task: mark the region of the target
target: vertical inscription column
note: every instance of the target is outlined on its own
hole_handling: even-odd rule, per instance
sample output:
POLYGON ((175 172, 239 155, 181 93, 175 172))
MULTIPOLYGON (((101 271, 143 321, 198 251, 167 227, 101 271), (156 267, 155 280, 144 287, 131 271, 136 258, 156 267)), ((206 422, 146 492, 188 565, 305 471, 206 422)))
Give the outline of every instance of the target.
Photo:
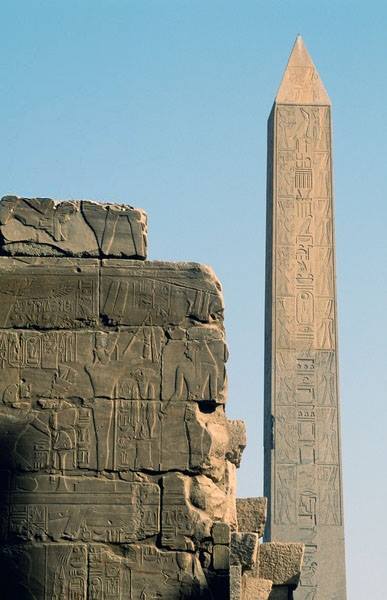
POLYGON ((301 584, 294 596, 299 600, 342 600, 346 599, 340 452, 340 431, 337 374, 337 339, 332 190, 330 101, 316 70, 300 38, 298 38, 289 61, 269 122, 268 245, 266 305, 265 462, 265 491, 270 503, 269 534, 271 540, 302 542, 306 545, 301 584))

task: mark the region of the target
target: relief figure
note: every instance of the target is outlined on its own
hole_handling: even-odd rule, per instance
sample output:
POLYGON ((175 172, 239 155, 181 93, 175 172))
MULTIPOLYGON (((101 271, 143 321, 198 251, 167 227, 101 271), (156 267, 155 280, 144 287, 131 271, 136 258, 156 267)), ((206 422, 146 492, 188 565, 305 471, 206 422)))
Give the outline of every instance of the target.
POLYGON ((296 467, 279 467, 277 471, 276 498, 276 519, 279 524, 295 524, 296 520, 295 515, 296 508, 295 503, 296 468, 296 467))

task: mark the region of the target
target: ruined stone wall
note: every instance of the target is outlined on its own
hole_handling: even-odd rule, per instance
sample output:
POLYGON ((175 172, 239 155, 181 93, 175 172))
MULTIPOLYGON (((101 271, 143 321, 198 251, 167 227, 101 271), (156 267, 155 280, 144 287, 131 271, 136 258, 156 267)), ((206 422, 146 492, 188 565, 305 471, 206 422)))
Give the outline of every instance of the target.
POLYGON ((245 442, 244 424, 225 418, 226 387, 225 364, 227 357, 223 325, 223 302, 220 284, 210 268, 192 263, 146 262, 146 214, 130 207, 97 204, 88 201, 55 203, 51 200, 4 197, 0 204, 0 444, 0 515, 2 599, 138 600, 227 597, 230 531, 236 529, 235 474, 245 442))

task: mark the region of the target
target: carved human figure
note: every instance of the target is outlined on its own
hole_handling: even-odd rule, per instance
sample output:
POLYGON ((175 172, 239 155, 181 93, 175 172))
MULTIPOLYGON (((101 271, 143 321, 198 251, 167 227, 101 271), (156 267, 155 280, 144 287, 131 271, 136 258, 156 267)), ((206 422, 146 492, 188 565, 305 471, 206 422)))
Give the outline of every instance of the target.
POLYGON ((207 342, 200 342, 196 340, 190 340, 185 343, 184 360, 179 363, 176 368, 175 379, 175 390, 169 401, 174 401, 183 399, 192 400, 201 399, 218 400, 218 380, 219 374, 217 365, 207 342), (208 398, 204 397, 208 389, 208 398))
POLYGON ((294 491, 294 482, 295 472, 292 467, 290 469, 285 467, 284 469, 278 469, 277 474, 278 480, 278 484, 276 487, 276 501, 277 505, 276 510, 278 524, 290 524, 295 522, 294 510, 295 506, 294 491))
POLYGON ((325 302, 325 308, 321 318, 320 323, 318 329, 318 340, 319 346, 323 349, 329 349, 333 348, 333 344, 334 340, 333 336, 334 334, 333 311, 333 301, 334 300, 330 299, 325 302))
POLYGON ((293 319, 286 305, 286 298, 279 298, 277 304, 278 309, 277 314, 278 326, 278 348, 288 348, 290 344, 291 330, 291 326, 293 319))
POLYGON ((286 463, 291 462, 295 462, 296 449, 297 431, 296 424, 291 422, 287 415, 283 414, 278 414, 276 421, 276 432, 278 437, 276 443, 278 454, 278 462, 282 462, 286 463))
POLYGON ((285 404, 285 405, 294 403, 295 396, 294 383, 294 378, 292 374, 280 373, 279 376, 279 382, 277 388, 277 404, 280 405, 285 404))
POLYGON ((54 411, 50 416, 50 422, 52 439, 51 446, 54 453, 54 464, 55 468, 61 471, 64 476, 66 469, 70 469, 75 467, 76 435, 76 430, 75 428, 77 416, 77 409, 71 407, 66 403, 59 401, 56 406, 54 411))
POLYGON ((277 112, 279 121, 278 120, 280 136, 279 137, 279 147, 283 149, 289 149, 293 140, 294 133, 294 129, 296 124, 296 120, 294 112, 291 108, 286 107, 282 106, 277 112))

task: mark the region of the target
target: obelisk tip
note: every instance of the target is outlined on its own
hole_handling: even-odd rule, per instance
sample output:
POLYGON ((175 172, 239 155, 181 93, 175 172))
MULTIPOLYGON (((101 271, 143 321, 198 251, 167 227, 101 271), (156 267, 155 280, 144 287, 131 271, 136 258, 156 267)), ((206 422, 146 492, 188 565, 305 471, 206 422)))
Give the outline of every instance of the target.
POLYGON ((331 103, 328 95, 316 68, 305 46, 302 36, 298 33, 280 86, 275 101, 278 104, 324 105, 330 105, 331 103))

